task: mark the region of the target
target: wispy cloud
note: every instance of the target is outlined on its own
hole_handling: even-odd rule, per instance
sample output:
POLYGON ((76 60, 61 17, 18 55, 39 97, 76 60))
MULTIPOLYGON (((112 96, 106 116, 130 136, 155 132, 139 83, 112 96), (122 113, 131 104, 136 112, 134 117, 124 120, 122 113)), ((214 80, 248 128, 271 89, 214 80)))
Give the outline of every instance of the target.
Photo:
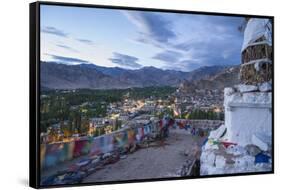
POLYGON ((201 63, 195 60, 181 60, 173 64, 167 62, 163 67, 165 69, 173 70, 182 71, 188 72, 199 68, 203 66, 205 66, 201 64, 201 63))
POLYGON ((86 39, 77 38, 76 40, 82 43, 89 45, 93 45, 94 44, 92 40, 86 39))
POLYGON ((123 11, 124 15, 139 29, 140 38, 136 40, 141 42, 150 43, 156 42, 157 43, 166 43, 171 39, 175 38, 176 34, 171 30, 172 26, 171 25, 172 23, 164 18, 160 15, 156 13, 143 12, 123 11))
POLYGON ((56 46, 73 52, 79 52, 77 50, 69 46, 61 44, 56 44, 56 46))
POLYGON ((199 62, 192 60, 183 60, 179 62, 178 67, 179 70, 190 71, 197 69, 203 66, 203 64, 202 66, 199 62))
POLYGON ((62 37, 68 37, 68 34, 61 30, 51 26, 47 26, 43 28, 42 31, 44 33, 46 33, 62 37))
POLYGON ((113 57, 109 59, 111 62, 116 64, 122 67, 129 68, 133 68, 131 69, 138 68, 139 68, 143 65, 141 65, 138 63, 136 63, 140 60, 136 57, 128 55, 115 52, 113 53, 113 57))
MULTIPOLYGON (((76 58, 83 58, 87 57, 91 60, 95 60, 95 64, 107 66, 112 66, 116 65, 127 68, 139 68, 143 65, 148 66, 154 66, 159 68, 166 67, 171 69, 189 71, 202 66, 221 65, 231 65, 240 63, 240 49, 242 45, 243 38, 243 34, 236 30, 243 20, 243 18, 236 17, 190 14, 180 14, 125 10, 108 12, 107 17, 103 14, 92 12, 92 15, 80 14, 80 11, 76 11, 77 19, 82 21, 90 18, 96 20, 84 26, 79 21, 59 29, 68 18, 68 12, 59 20, 52 20, 63 14, 63 8, 55 8, 59 10, 51 12, 56 16, 50 17, 46 17, 41 31, 51 35, 44 35, 46 47, 43 53, 49 53, 53 55, 57 55, 64 49, 60 55, 68 56, 68 51, 72 51, 78 50, 79 52, 75 54, 76 58), (118 32, 123 32, 119 39, 115 36, 118 32), (101 44, 102 48, 96 47, 96 44, 101 44), (60 36, 59 40, 52 37, 60 36), (77 27, 81 27, 81 30, 77 31, 77 27), (92 54, 92 50, 99 53, 92 54), (115 23, 111 22, 114 17, 115 23), (120 41, 124 42, 120 46, 120 41), (115 52, 111 56, 110 52, 115 52), (56 25, 52 24, 47 23, 56 23, 56 25)), ((80 62, 86 62, 86 60, 78 60, 69 52, 71 57, 63 57, 73 59, 60 59, 63 58, 46 56, 46 59, 65 61, 70 64, 80 62)))
POLYGON ((137 27, 139 36, 136 41, 146 44, 151 44, 156 47, 162 49, 162 51, 151 57, 161 61, 168 67, 174 67, 178 69, 188 70, 196 68, 202 65, 236 64, 239 64, 240 58, 240 49, 242 38, 242 36, 237 29, 242 19, 234 17, 233 18, 229 17, 190 15, 161 15, 157 13, 153 13, 129 11, 122 11, 129 21, 137 27))
POLYGON ((88 61, 81 59, 70 57, 61 56, 49 54, 46 55, 51 56, 52 59, 59 62, 66 64, 78 64, 89 63, 88 61))
POLYGON ((178 61, 182 56, 182 54, 178 52, 174 51, 166 50, 168 51, 166 51, 159 53, 152 57, 154 59, 160 60, 170 64, 174 64, 174 63, 178 62, 178 61))
POLYGON ((242 42, 237 38, 233 38, 233 40, 221 41, 204 41, 206 42, 197 41, 178 44, 174 46, 175 48, 188 54, 189 54, 190 58, 203 65, 225 65, 230 64, 228 65, 239 64, 240 62, 240 47, 239 42, 242 42))

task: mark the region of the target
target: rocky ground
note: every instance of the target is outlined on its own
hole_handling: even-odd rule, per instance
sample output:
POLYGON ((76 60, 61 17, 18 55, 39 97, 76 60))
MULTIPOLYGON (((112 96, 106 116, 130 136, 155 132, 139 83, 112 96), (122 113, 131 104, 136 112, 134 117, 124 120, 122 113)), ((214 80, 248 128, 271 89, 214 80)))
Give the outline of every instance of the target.
POLYGON ((138 150, 132 154, 128 154, 125 158, 121 158, 117 163, 106 165, 103 169, 99 170, 85 178, 82 182, 94 182, 109 181, 126 180, 143 179, 160 178, 171 177, 175 177, 180 175, 180 171, 183 165, 186 161, 189 155, 195 154, 195 153, 201 145, 205 138, 196 136, 192 136, 184 130, 176 129, 172 129, 170 132, 170 136, 161 145, 155 146, 144 148, 138 150))

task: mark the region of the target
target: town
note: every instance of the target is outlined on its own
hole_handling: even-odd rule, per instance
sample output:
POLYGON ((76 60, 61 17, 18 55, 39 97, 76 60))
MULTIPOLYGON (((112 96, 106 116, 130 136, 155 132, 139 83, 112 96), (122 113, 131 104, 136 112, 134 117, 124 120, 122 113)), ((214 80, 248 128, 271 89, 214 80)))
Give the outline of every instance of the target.
POLYGON ((152 87, 118 90, 58 90, 51 92, 42 93, 41 98, 41 144, 46 144, 60 142, 67 142, 82 139, 86 137, 96 137, 105 134, 109 134, 123 128, 130 128, 145 125, 149 123, 155 123, 166 116, 175 119, 196 119, 223 120, 223 92, 219 90, 188 90, 184 84, 178 88, 170 87, 152 87))

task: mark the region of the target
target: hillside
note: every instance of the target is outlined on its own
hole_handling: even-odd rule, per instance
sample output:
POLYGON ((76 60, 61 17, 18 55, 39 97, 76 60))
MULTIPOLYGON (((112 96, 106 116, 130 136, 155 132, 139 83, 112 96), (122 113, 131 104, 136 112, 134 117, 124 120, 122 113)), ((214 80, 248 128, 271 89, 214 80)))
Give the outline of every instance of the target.
POLYGON ((41 62, 41 87, 44 89, 82 89, 86 88, 91 89, 121 89, 133 87, 163 86, 171 86, 176 87, 185 80, 190 81, 202 81, 197 84, 203 86, 208 85, 208 79, 222 72, 229 67, 223 66, 213 66, 200 68, 191 72, 187 72, 168 70, 164 70, 153 67, 144 67, 140 69, 133 70, 129 70, 117 67, 103 67, 92 64, 71 65, 61 64, 53 62, 41 62))

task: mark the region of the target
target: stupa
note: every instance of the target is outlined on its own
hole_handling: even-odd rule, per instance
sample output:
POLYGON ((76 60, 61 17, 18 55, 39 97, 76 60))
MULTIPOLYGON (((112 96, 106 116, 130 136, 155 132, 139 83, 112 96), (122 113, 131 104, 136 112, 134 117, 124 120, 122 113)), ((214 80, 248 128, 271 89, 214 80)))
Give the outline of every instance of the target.
POLYGON ((272 53, 272 24, 270 19, 251 18, 247 19, 247 23, 244 32, 244 39, 241 51, 242 62, 240 66, 240 84, 224 89, 225 124, 221 126, 216 130, 211 132, 206 142, 202 147, 202 153, 200 159, 200 175, 239 173, 258 172, 270 172, 272 169, 272 81, 273 72, 272 53))

